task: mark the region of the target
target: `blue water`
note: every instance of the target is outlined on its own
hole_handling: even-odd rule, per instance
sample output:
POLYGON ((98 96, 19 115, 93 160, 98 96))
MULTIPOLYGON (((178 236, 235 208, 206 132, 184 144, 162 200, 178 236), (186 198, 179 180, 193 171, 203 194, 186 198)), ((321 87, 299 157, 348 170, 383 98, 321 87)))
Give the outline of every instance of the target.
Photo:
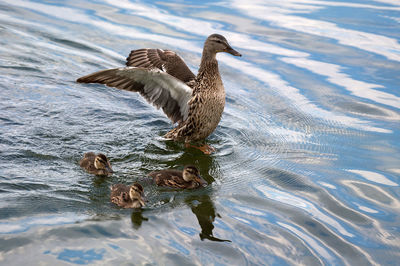
POLYGON ((212 265, 397 265, 400 260, 400 141, 400 3, 394 0, 352 1, 291 0, 285 1, 167 1, 40 1, 0 0, 0 263, 6 265, 104 264, 212 265), (220 70, 227 94, 225 110, 218 128, 206 141, 217 150, 211 156, 160 138, 173 127, 167 118, 137 94, 97 85, 85 85, 74 82, 79 77, 99 70, 123 66, 130 50, 144 47, 170 49, 178 52, 192 70, 197 72, 204 40, 212 33, 223 34, 242 57, 219 53, 220 70), (147 175, 150 171, 168 168, 181 168, 186 164, 195 164, 210 186, 196 191, 176 191, 157 188, 148 181, 147 175), (109 185, 116 183, 130 184, 137 181, 142 183, 149 202, 142 210, 119 209, 109 202, 109 185), (81 170, 78 163, 85 151, 103 152, 109 156, 115 172, 110 178, 95 177, 81 170))

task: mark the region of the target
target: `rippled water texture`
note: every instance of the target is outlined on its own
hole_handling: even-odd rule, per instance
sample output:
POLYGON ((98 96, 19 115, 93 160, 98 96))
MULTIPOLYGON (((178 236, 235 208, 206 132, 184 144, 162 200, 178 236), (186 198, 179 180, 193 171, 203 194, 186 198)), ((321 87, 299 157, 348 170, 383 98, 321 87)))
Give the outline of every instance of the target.
POLYGON ((317 0, 192 2, 79 1, 36 1, 0 0, 0 263, 6 265, 117 264, 236 265, 318 265, 322 264, 349 265, 396 265, 400 260, 400 204, 399 199, 400 143, 400 2, 393 0, 359 1, 321 1, 317 0), (227 102, 220 126, 206 141, 218 151, 210 156, 161 138, 172 126, 163 113, 149 105, 137 94, 97 85, 77 84, 77 77, 103 69, 123 66, 129 50, 147 47, 176 50, 196 74, 204 40, 211 33, 222 33, 243 57, 219 54, 220 69, 227 93, 227 102), (148 181, 147 174, 151 171, 166 168, 181 168, 188 163, 197 165, 210 186, 196 191, 178 191, 156 188, 148 181), (129 184, 136 181, 142 182, 149 203, 141 210, 118 209, 109 202, 109 185, 119 182, 129 184), (109 156, 115 172, 110 178, 95 177, 81 170, 77 162, 86 151, 103 152, 109 156))

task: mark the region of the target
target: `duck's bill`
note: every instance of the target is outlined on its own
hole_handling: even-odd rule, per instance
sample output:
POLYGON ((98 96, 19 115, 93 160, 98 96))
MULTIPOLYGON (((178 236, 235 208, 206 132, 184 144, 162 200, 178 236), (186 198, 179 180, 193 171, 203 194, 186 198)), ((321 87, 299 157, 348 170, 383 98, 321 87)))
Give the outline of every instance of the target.
POLYGON ((148 200, 146 196, 141 196, 141 200, 144 202, 148 202, 148 200))
POLYGON ((110 173, 114 173, 113 169, 109 166, 106 166, 106 170, 110 173))
POLYGON ((207 181, 204 180, 201 176, 197 176, 196 179, 196 180, 200 185, 201 186, 205 187, 206 186, 208 185, 207 181))
POLYGON ((139 197, 139 201, 142 206, 145 206, 145 202, 147 202, 147 199, 145 197, 141 197, 140 199, 139 197))
POLYGON ((225 52, 229 53, 235 56, 242 56, 242 55, 231 47, 228 47, 225 52))

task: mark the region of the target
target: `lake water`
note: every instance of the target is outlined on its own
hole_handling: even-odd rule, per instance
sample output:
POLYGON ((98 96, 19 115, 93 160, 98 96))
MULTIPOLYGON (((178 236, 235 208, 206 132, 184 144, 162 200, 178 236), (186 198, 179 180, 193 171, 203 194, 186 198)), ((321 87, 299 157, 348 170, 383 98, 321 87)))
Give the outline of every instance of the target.
POLYGON ((400 2, 395 0, 351 1, 290 0, 282 1, 118 1, 38 1, 0 0, 0 265, 124 264, 149 265, 377 265, 398 265, 400 258, 400 2), (225 110, 218 128, 206 141, 217 150, 211 156, 161 138, 172 126, 167 118, 137 94, 97 85, 78 84, 74 81, 79 77, 102 69, 120 67, 131 50, 145 47, 170 49, 178 52, 196 74, 204 40, 213 32, 223 34, 242 57, 219 53, 220 70, 227 94, 225 110), (182 168, 186 164, 195 164, 210 185, 197 191, 178 191, 157 188, 148 181, 147 175, 150 171, 168 168, 182 168), (142 210, 119 209, 109 202, 109 185, 116 183, 129 184, 136 181, 142 183, 149 202, 142 210), (103 152, 109 156, 115 172, 110 178, 95 177, 83 171, 77 164, 85 151, 103 152))

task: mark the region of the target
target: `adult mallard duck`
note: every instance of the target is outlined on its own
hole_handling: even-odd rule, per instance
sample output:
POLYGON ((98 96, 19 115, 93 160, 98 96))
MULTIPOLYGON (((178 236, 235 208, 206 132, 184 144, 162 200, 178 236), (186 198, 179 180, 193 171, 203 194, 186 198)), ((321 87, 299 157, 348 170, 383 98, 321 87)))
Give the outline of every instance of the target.
POLYGON ((92 174, 99 175, 108 175, 112 173, 113 173, 113 171, 110 163, 108 159, 104 154, 100 153, 96 155, 96 154, 92 152, 84 153, 84 157, 80 160, 80 166, 86 170, 88 172, 92 174))
MULTIPOLYGON (((79 78, 76 82, 85 83, 99 83, 125 90, 138 92, 150 103, 163 110, 173 123, 179 124, 166 134, 165 138, 177 141, 183 141, 187 144, 193 141, 204 140, 215 130, 221 118, 225 103, 225 92, 219 71, 216 56, 217 52, 226 52, 236 56, 242 55, 233 49, 222 35, 212 34, 205 40, 200 67, 197 76, 194 75, 181 58, 174 51, 157 49, 146 49, 132 50, 127 59, 127 67, 104 70, 79 78)), ((203 152, 208 154, 212 152, 212 148, 206 145, 200 148, 203 152)))
POLYGON ((145 200, 143 191, 143 187, 138 183, 134 183, 133 185, 129 186, 122 184, 116 184, 112 186, 111 187, 111 193, 110 198, 111 202, 121 207, 126 208, 140 208, 144 206, 145 206, 145 200))
POLYGON ((159 186, 184 189, 192 189, 201 187, 207 185, 207 182, 200 176, 199 171, 195 166, 188 165, 184 167, 183 171, 176 170, 170 169, 152 172, 148 175, 153 178, 154 183, 159 186))

